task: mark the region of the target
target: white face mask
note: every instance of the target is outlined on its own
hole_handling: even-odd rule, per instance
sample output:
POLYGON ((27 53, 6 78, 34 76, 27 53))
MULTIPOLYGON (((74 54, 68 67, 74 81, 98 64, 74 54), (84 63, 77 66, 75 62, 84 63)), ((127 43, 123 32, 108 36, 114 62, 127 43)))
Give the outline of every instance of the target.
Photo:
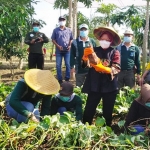
POLYGON ((61 26, 65 26, 66 25, 66 21, 60 21, 59 24, 61 26))
POLYGON ((104 49, 108 49, 106 48, 110 47, 111 42, 104 40, 100 40, 99 42, 101 47, 104 49))

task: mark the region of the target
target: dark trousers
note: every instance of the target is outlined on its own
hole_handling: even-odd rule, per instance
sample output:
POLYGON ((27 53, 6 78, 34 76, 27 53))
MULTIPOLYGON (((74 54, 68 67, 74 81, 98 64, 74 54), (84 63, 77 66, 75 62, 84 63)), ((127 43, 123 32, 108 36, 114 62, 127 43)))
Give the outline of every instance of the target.
POLYGON ((134 70, 123 70, 119 72, 118 77, 118 85, 119 89, 125 86, 130 86, 128 87, 133 88, 135 85, 135 77, 134 70))
POLYGON ((76 86, 77 86, 81 87, 83 85, 87 75, 87 73, 83 73, 81 74, 75 74, 76 80, 76 86))
POLYGON ((43 71, 44 67, 44 55, 42 54, 33 53, 29 53, 28 60, 28 65, 29 69, 35 68, 42 69, 43 71))
POLYGON ((117 91, 112 91, 114 92, 104 93, 92 92, 88 94, 88 96, 84 112, 83 119, 83 123, 89 122, 87 123, 92 124, 92 121, 96 111, 96 108, 102 98, 103 102, 102 100, 103 104, 103 117, 104 117, 106 121, 106 125, 111 126, 112 118, 112 114, 116 98, 117 94, 117 91))

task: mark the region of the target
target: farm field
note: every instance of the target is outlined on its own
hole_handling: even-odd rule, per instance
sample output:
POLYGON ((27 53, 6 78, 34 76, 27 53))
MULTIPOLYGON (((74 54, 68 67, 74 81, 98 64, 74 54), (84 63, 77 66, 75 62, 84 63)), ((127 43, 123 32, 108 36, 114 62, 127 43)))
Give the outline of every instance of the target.
MULTIPOLYGON (((150 149, 149 140, 150 140, 146 132, 136 135, 131 135, 126 132, 123 127, 126 114, 131 103, 139 94, 139 89, 133 90, 126 88, 126 92, 121 91, 117 98, 113 116, 113 122, 112 127, 105 126, 105 120, 101 116, 102 111, 101 104, 98 106, 94 120, 92 125, 85 124, 85 125, 80 122, 75 121, 73 114, 67 113, 63 116, 60 116, 59 114, 52 116, 45 116, 39 124, 30 121, 26 124, 22 123, 20 124, 13 119, 10 119, 7 115, 5 110, 5 106, 3 106, 3 102, 7 94, 9 94, 12 89, 17 81, 23 76, 25 70, 15 69, 15 74, 13 83, 11 79, 10 69, 1 69, 0 100, 0 149, 24 150, 28 149, 29 150, 75 150, 110 150, 119 150, 134 149, 139 150, 150 149)), ((75 88, 74 91, 77 94, 82 98, 83 102, 83 110, 85 105, 87 95, 82 93, 80 88, 75 88)), ((148 129, 150 127, 145 127, 148 129)))

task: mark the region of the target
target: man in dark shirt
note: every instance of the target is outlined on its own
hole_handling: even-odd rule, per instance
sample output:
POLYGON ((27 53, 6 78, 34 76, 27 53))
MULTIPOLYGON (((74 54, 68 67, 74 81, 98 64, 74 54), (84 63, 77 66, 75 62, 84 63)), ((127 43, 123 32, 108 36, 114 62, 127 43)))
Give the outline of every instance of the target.
POLYGON ((55 44, 56 48, 56 64, 57 74, 57 78, 60 84, 61 84, 63 79, 62 78, 62 73, 61 69, 62 63, 62 58, 64 58, 66 68, 65 81, 69 81, 70 77, 70 51, 71 45, 73 38, 72 32, 70 28, 68 28, 65 26, 66 22, 66 18, 62 16, 60 16, 59 19, 59 27, 55 28, 53 31, 51 38, 53 43, 55 44))
POLYGON ((49 41, 45 34, 40 32, 39 31, 39 26, 40 26, 39 22, 33 22, 32 27, 33 25, 33 31, 28 33, 25 38, 25 43, 29 45, 29 49, 28 64, 29 69, 36 68, 40 69, 44 69, 44 53, 42 49, 44 43, 48 43, 49 41))
POLYGON ((96 47, 96 43, 94 39, 89 37, 88 35, 89 31, 88 25, 84 24, 82 24, 79 26, 79 30, 80 34, 78 38, 74 40, 73 41, 71 47, 70 64, 71 69, 71 73, 74 73, 75 71, 76 82, 76 86, 82 87, 80 86, 82 86, 84 82, 89 69, 90 68, 84 68, 81 66, 81 62, 83 54, 85 48, 90 46, 91 45, 92 47, 96 47), (74 67, 75 65, 75 69, 74 67))
POLYGON ((118 87, 121 88, 125 86, 129 86, 130 88, 134 87, 135 83, 135 73, 138 73, 137 74, 137 79, 139 82, 141 70, 140 67, 140 51, 138 47, 134 44, 132 43, 133 37, 133 32, 130 30, 126 30, 124 34, 124 39, 123 43, 121 43, 118 47, 117 45, 117 50, 121 51, 120 52, 121 58, 121 70, 119 74, 118 75, 118 87), (135 72, 135 68, 136 68, 136 72, 135 72))

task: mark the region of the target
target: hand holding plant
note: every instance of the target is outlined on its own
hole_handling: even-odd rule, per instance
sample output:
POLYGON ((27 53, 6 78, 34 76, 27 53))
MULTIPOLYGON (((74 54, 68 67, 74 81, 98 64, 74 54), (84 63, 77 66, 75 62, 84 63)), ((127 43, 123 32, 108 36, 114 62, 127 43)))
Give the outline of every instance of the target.
POLYGON ((100 63, 100 59, 99 59, 91 46, 84 49, 84 54, 82 58, 84 61, 88 61, 89 59, 89 63, 92 64, 96 65, 100 63))
POLYGON ((31 114, 30 112, 28 119, 32 120, 34 122, 39 123, 39 121, 32 112, 31 114))
POLYGON ((33 115, 31 118, 32 121, 39 123, 39 120, 33 115))
POLYGON ((88 55, 92 54, 94 51, 92 47, 88 47, 84 49, 84 53, 82 59, 85 61, 89 60, 88 59, 88 55))

